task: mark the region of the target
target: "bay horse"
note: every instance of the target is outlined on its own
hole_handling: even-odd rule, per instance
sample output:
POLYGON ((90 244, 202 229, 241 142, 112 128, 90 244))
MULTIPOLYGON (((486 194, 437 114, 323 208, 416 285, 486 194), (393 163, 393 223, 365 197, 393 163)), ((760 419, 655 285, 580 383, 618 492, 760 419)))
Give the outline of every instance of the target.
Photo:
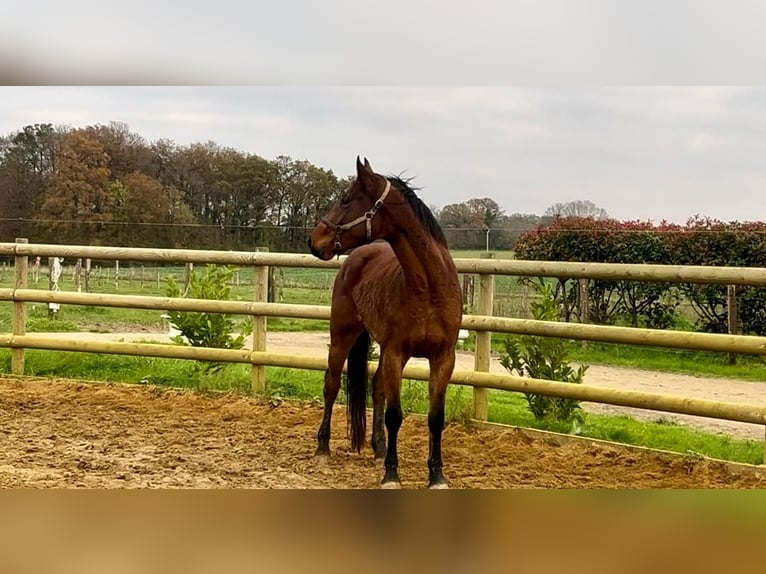
POLYGON ((455 350, 462 318, 462 295, 456 269, 443 232, 435 218, 407 181, 397 177, 385 177, 374 172, 368 160, 356 159, 356 177, 348 190, 312 230, 308 242, 312 255, 325 261, 352 250, 341 266, 333 285, 330 324, 331 341, 323 389, 324 411, 318 433, 315 457, 325 461, 330 455, 330 425, 333 405, 339 391, 343 366, 347 358, 347 418, 352 449, 360 453, 366 437, 366 406, 369 350, 372 338, 380 347, 380 360, 372 382, 373 415, 371 444, 376 462, 384 461, 385 473, 381 482, 381 488, 401 488, 398 468, 397 437, 403 418, 400 394, 403 369, 411 357, 427 358, 430 365, 428 427, 429 431, 428 488, 447 488, 442 468, 442 432, 444 427, 446 390, 455 366, 455 350), (383 426, 384 420, 387 433, 387 446, 383 426))

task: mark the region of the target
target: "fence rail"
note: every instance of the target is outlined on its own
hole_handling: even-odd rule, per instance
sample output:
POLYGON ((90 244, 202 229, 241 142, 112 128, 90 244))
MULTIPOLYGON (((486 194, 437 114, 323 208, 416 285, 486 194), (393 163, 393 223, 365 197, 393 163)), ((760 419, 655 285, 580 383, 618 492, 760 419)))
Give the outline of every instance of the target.
MULTIPOLYGON (((12 348, 12 372, 24 373, 24 349, 46 349, 244 363, 252 366, 251 382, 254 391, 264 391, 266 383, 264 367, 269 366, 321 370, 326 368, 326 359, 268 353, 266 347, 266 316, 329 320, 329 306, 267 303, 269 267, 339 268, 344 257, 324 263, 309 255, 260 252, 235 252, 31 244, 19 239, 16 243, 0 243, 0 255, 14 256, 15 278, 13 289, 0 289, 0 301, 12 302, 14 309, 11 334, 0 334, 0 347, 12 348), (247 315, 254 317, 253 349, 230 350, 141 343, 85 341, 39 335, 25 334, 26 304, 32 302, 145 309, 227 313, 247 315), (254 301, 221 301, 128 295, 49 291, 26 288, 27 260, 31 256, 48 256, 174 263, 227 264, 253 268, 254 301)), ((478 333, 474 371, 455 371, 452 383, 474 387, 474 419, 487 419, 487 388, 532 393, 608 404, 766 425, 766 406, 721 402, 658 394, 619 390, 489 373, 491 332, 524 334, 624 344, 766 355, 766 337, 715 334, 540 321, 491 316, 495 274, 644 281, 687 282, 766 286, 766 268, 752 268, 579 263, 478 259, 455 259, 458 272, 480 274, 479 315, 464 315, 462 327, 478 333)), ((409 379, 428 380, 428 368, 408 365, 404 374, 409 379)))

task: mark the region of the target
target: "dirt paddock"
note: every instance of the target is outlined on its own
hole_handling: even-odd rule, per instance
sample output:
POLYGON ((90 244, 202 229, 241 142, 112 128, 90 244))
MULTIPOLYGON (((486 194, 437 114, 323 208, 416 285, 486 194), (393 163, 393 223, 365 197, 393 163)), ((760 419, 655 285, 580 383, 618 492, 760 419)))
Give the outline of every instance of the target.
MULTIPOLYGON (((316 465, 312 458, 321 411, 320 405, 288 402, 273 404, 264 400, 233 394, 219 395, 127 385, 54 380, 0 380, 0 488, 377 488, 382 471, 374 465, 369 448, 360 455, 348 451, 344 411, 338 407, 334 419, 331 461, 325 466, 316 465)), ((479 429, 451 423, 444 431, 445 473, 452 488, 476 489, 495 488, 765 488, 766 480, 746 473, 733 473, 715 462, 587 443, 556 446, 513 430, 479 429)), ((423 417, 406 417, 400 436, 400 472, 404 488, 424 488, 426 481, 427 430, 423 417)))

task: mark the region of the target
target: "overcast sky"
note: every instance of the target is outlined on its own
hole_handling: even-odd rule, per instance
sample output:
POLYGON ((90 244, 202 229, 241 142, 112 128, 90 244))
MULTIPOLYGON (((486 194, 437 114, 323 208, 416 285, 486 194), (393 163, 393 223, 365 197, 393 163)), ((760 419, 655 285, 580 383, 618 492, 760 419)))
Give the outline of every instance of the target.
POLYGON ((268 158, 283 154, 329 168, 340 176, 352 173, 356 154, 366 155, 379 172, 413 174, 426 202, 440 206, 474 197, 492 196, 509 213, 541 213, 553 203, 589 199, 616 218, 683 221, 697 213, 725 220, 766 219, 766 88, 682 87, 700 85, 762 85, 766 66, 766 3, 756 0, 476 0, 465 4, 423 0, 217 0, 105 2, 92 0, 18 2, 0 21, 0 82, 15 84, 96 84, 92 87, 0 87, 0 134, 38 121, 76 126, 121 121, 148 139, 169 138, 181 144, 209 140, 268 158), (249 87, 101 87, 97 84, 245 85, 249 87), (562 86, 532 88, 504 86, 562 86))
POLYGON ((180 144, 211 141, 270 159, 282 154, 309 161, 342 176, 352 174, 356 154, 368 157, 377 172, 413 175, 425 202, 441 206, 475 197, 493 197, 507 213, 541 213, 553 203, 589 199, 616 218, 682 221, 697 213, 725 220, 766 220, 766 88, 689 87, 547 88, 485 87, 42 87, 0 87, 0 133, 7 134, 31 123, 48 122, 79 127, 95 123, 123 122, 150 141, 166 137, 180 144))

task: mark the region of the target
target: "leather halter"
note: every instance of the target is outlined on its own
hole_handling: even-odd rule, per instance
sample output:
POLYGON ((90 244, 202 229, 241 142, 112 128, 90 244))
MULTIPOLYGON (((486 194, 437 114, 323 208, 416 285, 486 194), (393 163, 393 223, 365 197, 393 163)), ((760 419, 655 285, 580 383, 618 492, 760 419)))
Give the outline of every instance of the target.
POLYGON ((324 218, 320 221, 335 232, 334 249, 335 253, 339 254, 343 252, 343 248, 341 242, 341 235, 343 231, 351 229, 362 223, 366 223, 366 236, 368 241, 371 241, 372 229, 372 220, 378 211, 382 206, 391 188, 391 183, 387 179, 385 189, 381 195, 374 203, 370 209, 362 215, 351 221, 343 224, 336 224, 324 218))

